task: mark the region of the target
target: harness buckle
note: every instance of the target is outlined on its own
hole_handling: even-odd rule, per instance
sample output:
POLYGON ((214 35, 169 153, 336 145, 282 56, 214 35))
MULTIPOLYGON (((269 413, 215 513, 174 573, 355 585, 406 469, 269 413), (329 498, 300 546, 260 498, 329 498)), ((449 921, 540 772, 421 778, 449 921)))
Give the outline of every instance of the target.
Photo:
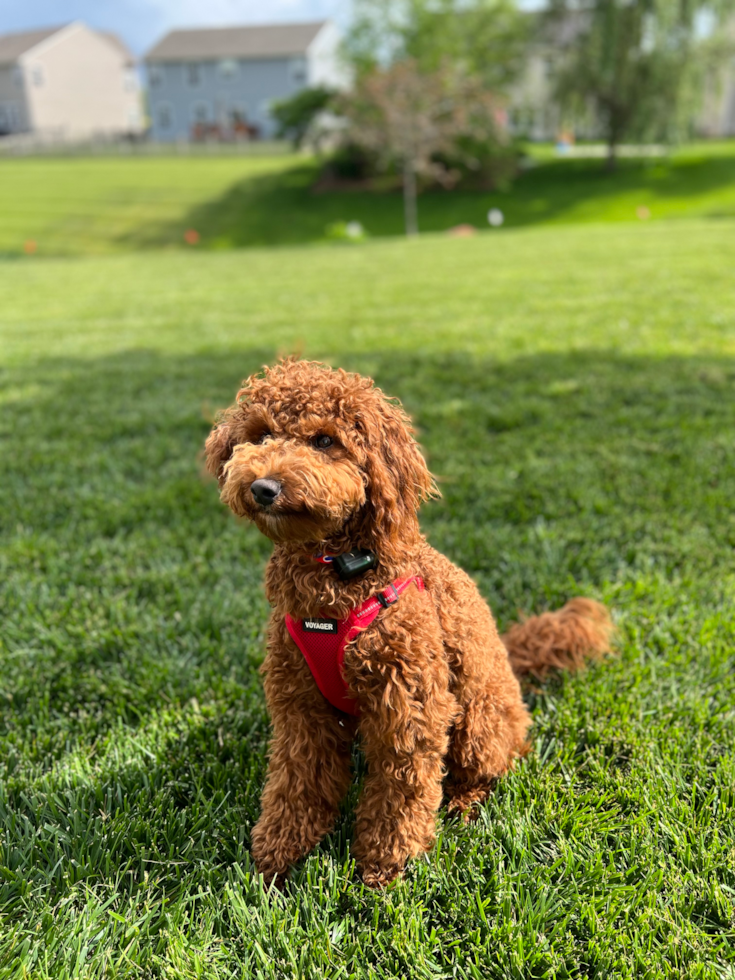
POLYGON ((387 608, 397 602, 399 598, 399 594, 394 585, 392 583, 384 590, 376 595, 376 599, 383 608, 387 608))

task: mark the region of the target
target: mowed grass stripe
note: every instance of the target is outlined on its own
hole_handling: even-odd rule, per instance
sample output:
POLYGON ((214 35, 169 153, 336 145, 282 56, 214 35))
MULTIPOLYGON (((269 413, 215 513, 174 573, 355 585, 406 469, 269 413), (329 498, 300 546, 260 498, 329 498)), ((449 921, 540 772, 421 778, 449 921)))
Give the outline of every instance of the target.
POLYGON ((735 692, 735 524, 732 507, 735 466, 732 235, 727 222, 526 230, 456 242, 445 239, 223 254, 164 254, 0 263, 0 513, 0 977, 498 977, 727 977, 735 967, 735 692), (260 582, 269 544, 227 516, 197 459, 215 407, 229 403, 241 376, 293 348, 372 375, 411 410, 444 496, 422 515, 430 540, 475 576, 502 624, 581 592, 609 603, 619 628, 618 654, 582 674, 530 689, 534 752, 498 789, 470 828, 441 817, 436 847, 387 893, 367 893, 355 875, 348 843, 363 761, 355 752, 356 777, 334 833, 297 868, 285 895, 265 895, 247 854, 264 772, 267 724, 258 674, 268 613, 260 582))
MULTIPOLYGON (((403 236, 403 208, 398 184, 380 179, 381 192, 367 187, 328 188, 319 179, 324 162, 304 155, 249 156, 211 153, 183 157, 174 152, 168 156, 8 158, 0 158, 0 255, 21 255, 29 240, 42 256, 115 253, 134 249, 187 248, 183 233, 192 228, 200 234, 198 250, 314 243, 324 240, 329 224, 357 219, 372 237, 403 236)), ((606 174, 601 159, 559 159, 551 147, 528 145, 517 179, 508 187, 425 191, 419 198, 419 221, 423 232, 444 232, 462 223, 486 230, 489 208, 501 208, 507 227, 701 218, 735 218, 735 141, 693 144, 661 158, 622 159, 615 174, 606 174)))
POLYGON ((611 225, 488 232, 473 240, 446 241, 442 236, 425 236, 417 242, 374 242, 358 247, 321 246, 313 249, 253 250, 213 255, 146 254, 95 259, 85 262, 31 259, 0 264, 0 290, 3 360, 59 354, 87 356, 138 347, 183 352, 259 343, 268 355, 277 347, 326 352, 335 345, 367 353, 373 348, 403 350, 422 348, 474 352, 502 359, 525 352, 598 348, 632 353, 730 351, 734 336, 735 291, 731 285, 735 245, 732 222, 687 222, 681 229, 658 225, 628 227, 611 225))

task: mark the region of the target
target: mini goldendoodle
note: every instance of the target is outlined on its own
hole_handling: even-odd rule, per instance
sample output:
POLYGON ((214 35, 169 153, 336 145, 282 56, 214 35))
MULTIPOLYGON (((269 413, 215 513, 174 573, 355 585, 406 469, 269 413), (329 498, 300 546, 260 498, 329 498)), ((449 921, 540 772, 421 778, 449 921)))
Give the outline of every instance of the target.
POLYGON ((524 753, 530 720, 516 675, 542 674, 550 668, 574 668, 607 650, 612 626, 605 608, 589 599, 573 598, 562 610, 528 619, 500 638, 492 614, 471 578, 426 542, 418 523, 418 506, 437 492, 405 412, 368 379, 317 363, 288 359, 247 380, 206 441, 207 468, 219 479, 222 500, 275 543, 266 573, 266 594, 273 607, 262 673, 273 733, 261 815, 252 833, 252 854, 265 879, 283 881, 290 865, 313 848, 332 827, 350 780, 351 745, 358 735, 369 768, 356 813, 353 849, 365 883, 380 887, 396 877, 410 858, 431 847, 445 779, 450 810, 467 815, 488 796, 494 782, 524 753))

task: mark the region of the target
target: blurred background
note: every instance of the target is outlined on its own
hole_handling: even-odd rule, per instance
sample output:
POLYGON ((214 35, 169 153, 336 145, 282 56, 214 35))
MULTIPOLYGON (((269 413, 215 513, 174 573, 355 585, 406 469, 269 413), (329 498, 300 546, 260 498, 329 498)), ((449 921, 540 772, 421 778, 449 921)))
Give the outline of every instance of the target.
POLYGON ((198 2, 34 3, 0 6, 0 210, 0 250, 5 253, 70 254, 171 246, 209 248, 361 238, 427 230, 472 235, 476 230, 560 221, 639 220, 669 216, 732 213, 730 138, 735 134, 735 4, 698 1, 554 0, 548 5, 495 0, 289 0, 278 3, 198 2))

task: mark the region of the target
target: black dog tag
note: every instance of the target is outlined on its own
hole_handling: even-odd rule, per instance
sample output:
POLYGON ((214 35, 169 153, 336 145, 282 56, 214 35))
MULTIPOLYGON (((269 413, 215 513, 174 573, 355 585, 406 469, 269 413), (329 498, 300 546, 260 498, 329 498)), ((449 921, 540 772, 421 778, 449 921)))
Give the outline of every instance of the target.
POLYGON ((306 632, 315 632, 336 634, 338 631, 338 621, 330 619, 304 619, 302 622, 302 629, 306 632))
POLYGON ((373 552, 364 550, 356 550, 351 552, 340 555, 334 557, 333 562, 336 571, 341 579, 348 580, 367 571, 372 568, 377 564, 377 557, 373 552))

